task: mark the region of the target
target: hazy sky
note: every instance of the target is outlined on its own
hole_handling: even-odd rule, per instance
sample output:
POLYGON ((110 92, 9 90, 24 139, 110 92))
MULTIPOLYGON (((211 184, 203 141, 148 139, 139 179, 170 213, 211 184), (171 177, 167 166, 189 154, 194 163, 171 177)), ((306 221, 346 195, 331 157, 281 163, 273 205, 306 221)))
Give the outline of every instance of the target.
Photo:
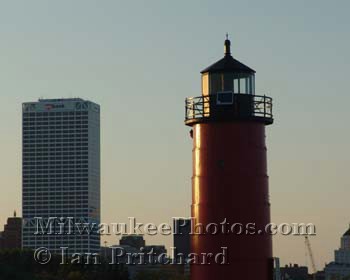
MULTIPOLYGON (((104 222, 121 222, 134 215, 140 222, 168 222, 172 216, 186 216, 190 214, 191 178, 191 140, 188 133, 189 129, 184 124, 184 97, 200 95, 200 71, 223 56, 224 34, 229 31, 232 42, 232 55, 257 71, 256 80, 256 92, 274 97, 275 124, 267 128, 272 221, 277 222, 314 222, 317 226, 317 235, 311 241, 318 268, 333 258, 333 250, 339 246, 339 237, 347 228, 350 221, 350 171, 349 93, 350 35, 349 1, 148 1, 69 1, 24 1, 0 1, 0 95, 1 169, 0 225, 16 209, 21 209, 21 103, 43 97, 82 97, 101 104, 102 135, 102 218, 104 222)), ((282 263, 296 262, 305 265, 305 249, 303 237, 275 237, 274 242, 274 255, 281 257, 282 263)), ((148 242, 172 244, 169 237, 148 238, 148 242)), ((108 239, 109 244, 117 243, 117 237, 108 239)))

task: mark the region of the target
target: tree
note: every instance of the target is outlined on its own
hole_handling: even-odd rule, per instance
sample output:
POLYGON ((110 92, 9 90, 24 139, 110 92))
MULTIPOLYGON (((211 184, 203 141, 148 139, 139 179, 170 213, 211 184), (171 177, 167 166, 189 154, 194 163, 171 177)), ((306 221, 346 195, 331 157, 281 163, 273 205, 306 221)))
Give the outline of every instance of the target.
POLYGON ((68 280, 82 280, 85 278, 81 275, 83 274, 79 271, 73 271, 69 273, 67 279, 68 280))

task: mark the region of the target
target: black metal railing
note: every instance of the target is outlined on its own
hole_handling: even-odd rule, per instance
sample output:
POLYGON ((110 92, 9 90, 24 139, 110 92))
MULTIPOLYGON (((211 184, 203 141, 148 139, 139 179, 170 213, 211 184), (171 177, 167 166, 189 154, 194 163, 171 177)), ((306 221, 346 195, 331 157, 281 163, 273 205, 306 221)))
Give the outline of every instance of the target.
POLYGON ((271 124, 273 121, 272 106, 272 98, 265 96, 241 94, 233 94, 232 104, 227 104, 218 103, 217 99, 217 95, 200 96, 187 98, 185 108, 185 123, 190 124, 196 122, 227 118, 228 119, 252 119, 261 120, 267 124, 271 124))

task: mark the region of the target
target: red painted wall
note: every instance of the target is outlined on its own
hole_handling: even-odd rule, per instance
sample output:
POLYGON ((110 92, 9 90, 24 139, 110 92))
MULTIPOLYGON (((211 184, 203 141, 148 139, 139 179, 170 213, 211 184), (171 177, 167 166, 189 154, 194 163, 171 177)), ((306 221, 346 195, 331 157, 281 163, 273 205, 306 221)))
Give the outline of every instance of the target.
MULTIPOLYGON (((255 229, 263 229, 270 221, 270 212, 265 135, 265 124, 257 122, 238 121, 236 122, 221 122, 201 123, 193 125, 193 166, 192 189, 192 215, 196 222, 205 225, 212 223, 221 223, 226 219, 230 225, 237 223, 245 224, 255 223, 255 229)), ((221 247, 227 247, 229 264, 223 265, 212 263, 208 265, 191 265, 191 280, 219 280, 223 279, 252 280, 271 280, 272 237, 268 234, 237 234, 240 227, 236 227, 236 233, 222 234, 191 235, 191 247, 193 253, 218 253, 221 247)), ((249 232, 253 233, 252 227, 249 232)))

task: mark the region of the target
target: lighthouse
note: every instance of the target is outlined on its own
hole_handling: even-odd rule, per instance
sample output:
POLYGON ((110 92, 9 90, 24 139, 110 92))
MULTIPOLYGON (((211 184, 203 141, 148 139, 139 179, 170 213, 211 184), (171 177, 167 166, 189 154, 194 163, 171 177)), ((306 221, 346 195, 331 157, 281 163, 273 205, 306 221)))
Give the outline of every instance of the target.
POLYGON ((272 99, 265 95, 256 95, 255 90, 255 71, 234 58, 231 54, 231 43, 227 36, 224 45, 224 57, 201 72, 201 95, 197 97, 190 97, 186 99, 186 109, 185 124, 191 127, 191 135, 193 139, 193 155, 192 198, 191 213, 194 223, 207 229, 220 224, 220 230, 197 233, 192 232, 191 239, 191 252, 198 255, 210 252, 214 254, 223 248, 227 248, 227 263, 214 262, 208 263, 199 263, 191 265, 191 280, 219 280, 228 279, 261 280, 273 280, 272 237, 265 228, 270 222, 270 208, 267 165, 267 156, 265 126, 273 124, 272 105, 272 99))

